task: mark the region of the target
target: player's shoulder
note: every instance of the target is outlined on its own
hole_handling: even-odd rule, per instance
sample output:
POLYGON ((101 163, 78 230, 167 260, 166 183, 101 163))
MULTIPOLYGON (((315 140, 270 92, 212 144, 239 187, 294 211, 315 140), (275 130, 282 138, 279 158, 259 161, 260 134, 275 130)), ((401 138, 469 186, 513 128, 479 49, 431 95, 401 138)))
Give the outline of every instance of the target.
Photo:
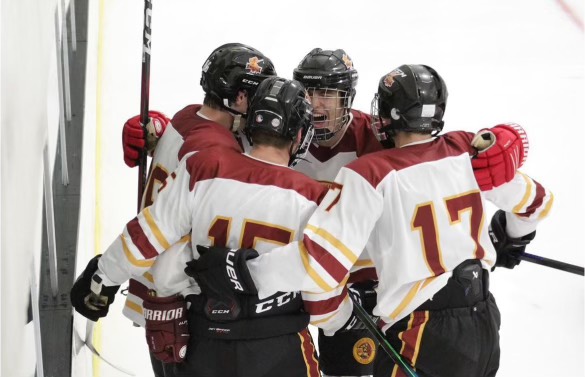
POLYGON ((317 203, 321 202, 321 201, 327 192, 327 186, 298 171, 283 167, 279 169, 279 174, 275 176, 276 180, 272 184, 281 188, 295 191, 302 196, 311 201, 317 203))
POLYGON ((449 149, 453 150, 453 153, 462 153, 467 152, 470 154, 476 153, 471 144, 474 134, 470 132, 464 131, 451 131, 441 135, 436 140, 445 144, 449 149))
POLYGON ((371 129, 372 119, 370 115, 357 110, 351 110, 352 117, 352 121, 349 126, 345 136, 353 140, 354 149, 358 156, 378 151, 382 149, 382 146, 376 138, 371 129))
POLYGON ((366 154, 353 161, 346 165, 346 168, 355 172, 361 176, 373 186, 377 186, 380 181, 396 168, 393 162, 399 153, 394 149, 386 149, 366 154))
POLYGON ((325 194, 326 190, 325 186, 303 174, 284 166, 271 164, 229 149, 212 147, 189 156, 187 164, 189 172, 195 180, 200 181, 208 179, 224 179, 251 185, 269 186, 276 190, 288 190, 304 197, 308 200, 318 203, 325 194))
POLYGON ((198 181, 217 178, 220 178, 232 169, 245 163, 240 152, 229 148, 224 148, 220 146, 214 146, 198 151, 192 152, 183 158, 186 159, 186 167, 193 179, 198 181))
POLYGON ((350 111, 353 117, 353 122, 355 126, 360 127, 364 127, 369 128, 369 127, 371 123, 372 119, 371 115, 355 109, 351 109, 350 111))
POLYGON ((202 151, 211 148, 223 148, 231 150, 238 153, 242 151, 241 147, 235 137, 233 133, 226 128, 217 123, 206 120, 191 128, 185 135, 183 144, 179 152, 179 159, 181 159, 187 154, 193 152, 202 151))
POLYGON ((218 132, 222 133, 222 129, 229 131, 214 121, 201 117, 198 113, 203 106, 199 104, 192 104, 186 106, 175 114, 171 120, 171 124, 181 136, 185 139, 191 134, 200 130, 204 130, 207 132, 218 132))
POLYGON ((201 118, 197 116, 197 113, 201 107, 201 105, 196 104, 192 104, 186 106, 180 110, 172 117, 171 122, 172 127, 184 138, 188 133, 191 129, 201 118))
POLYGON ((475 134, 471 132, 458 130, 459 131, 452 131, 445 133, 440 136, 446 140, 464 144, 470 144, 471 141, 474 135, 475 134))

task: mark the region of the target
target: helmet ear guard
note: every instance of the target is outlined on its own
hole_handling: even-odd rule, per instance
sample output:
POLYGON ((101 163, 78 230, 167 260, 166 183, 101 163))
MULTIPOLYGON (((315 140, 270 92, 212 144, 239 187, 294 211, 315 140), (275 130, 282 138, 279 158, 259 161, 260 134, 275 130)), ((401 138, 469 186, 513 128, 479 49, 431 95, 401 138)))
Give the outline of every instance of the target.
POLYGON ((393 137, 396 131, 428 133, 434 136, 441 132, 444 126, 443 117, 445 111, 448 94, 446 85, 441 77, 433 68, 423 65, 402 65, 382 77, 379 82, 378 91, 372 102, 372 129, 377 138, 381 141, 393 137), (382 118, 390 120, 386 126, 382 125, 382 118))

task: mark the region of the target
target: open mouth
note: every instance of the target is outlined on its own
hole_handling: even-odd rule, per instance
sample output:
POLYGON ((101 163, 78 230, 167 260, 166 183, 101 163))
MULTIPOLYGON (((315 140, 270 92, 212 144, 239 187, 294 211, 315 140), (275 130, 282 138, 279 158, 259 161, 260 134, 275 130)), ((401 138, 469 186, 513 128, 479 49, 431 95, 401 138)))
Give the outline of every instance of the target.
POLYGON ((324 122, 328 120, 328 119, 327 115, 323 114, 315 114, 314 112, 313 117, 313 122, 317 123, 322 122, 324 122))

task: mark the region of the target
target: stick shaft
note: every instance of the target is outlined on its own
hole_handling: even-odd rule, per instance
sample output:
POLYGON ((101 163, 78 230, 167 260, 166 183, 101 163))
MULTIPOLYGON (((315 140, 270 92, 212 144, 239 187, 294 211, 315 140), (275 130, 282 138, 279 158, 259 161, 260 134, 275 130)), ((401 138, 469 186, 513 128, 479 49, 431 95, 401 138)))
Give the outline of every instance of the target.
MULTIPOLYGON (((151 49, 151 26, 152 4, 151 0, 145 0, 143 33, 142 52, 141 94, 140 113, 140 118, 144 128, 148 122, 149 100, 150 67, 151 49)), ((139 212, 141 208, 142 198, 145 189, 146 181, 146 166, 147 162, 146 157, 146 152, 142 151, 139 164, 138 191, 138 196, 137 211, 139 212)), ((143 130, 146 136, 146 129, 143 130)))
POLYGON ((353 296, 349 295, 353 302, 354 313, 363 323, 371 334, 378 342, 384 351, 386 352, 393 362, 399 366, 408 377, 417 377, 417 375, 414 371, 411 366, 406 363, 402 358, 399 353, 395 351, 386 338, 381 332, 365 310, 353 296))
POLYGON ((553 268, 579 275, 584 276, 585 271, 583 267, 551 259, 536 255, 525 253, 523 253, 518 256, 518 259, 529 262, 553 268))

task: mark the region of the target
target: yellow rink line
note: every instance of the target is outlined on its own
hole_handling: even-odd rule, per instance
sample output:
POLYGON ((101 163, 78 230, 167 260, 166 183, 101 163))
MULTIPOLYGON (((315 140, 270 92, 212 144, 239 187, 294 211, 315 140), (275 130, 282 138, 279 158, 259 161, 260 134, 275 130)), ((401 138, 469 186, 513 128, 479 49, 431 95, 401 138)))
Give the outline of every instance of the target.
MULTIPOLYGON (((101 253, 101 239, 102 235, 101 222, 101 203, 102 195, 101 184, 102 162, 102 88, 103 66, 103 43, 105 8, 105 0, 99 0, 98 32, 97 51, 96 98, 96 138, 95 183, 95 213, 94 236, 94 255, 101 253)), ((101 352, 102 344, 102 321, 97 321, 94 327, 93 341, 95 348, 101 352)), ((101 373, 101 361, 96 355, 92 355, 92 367, 93 377, 100 377, 101 373)))

